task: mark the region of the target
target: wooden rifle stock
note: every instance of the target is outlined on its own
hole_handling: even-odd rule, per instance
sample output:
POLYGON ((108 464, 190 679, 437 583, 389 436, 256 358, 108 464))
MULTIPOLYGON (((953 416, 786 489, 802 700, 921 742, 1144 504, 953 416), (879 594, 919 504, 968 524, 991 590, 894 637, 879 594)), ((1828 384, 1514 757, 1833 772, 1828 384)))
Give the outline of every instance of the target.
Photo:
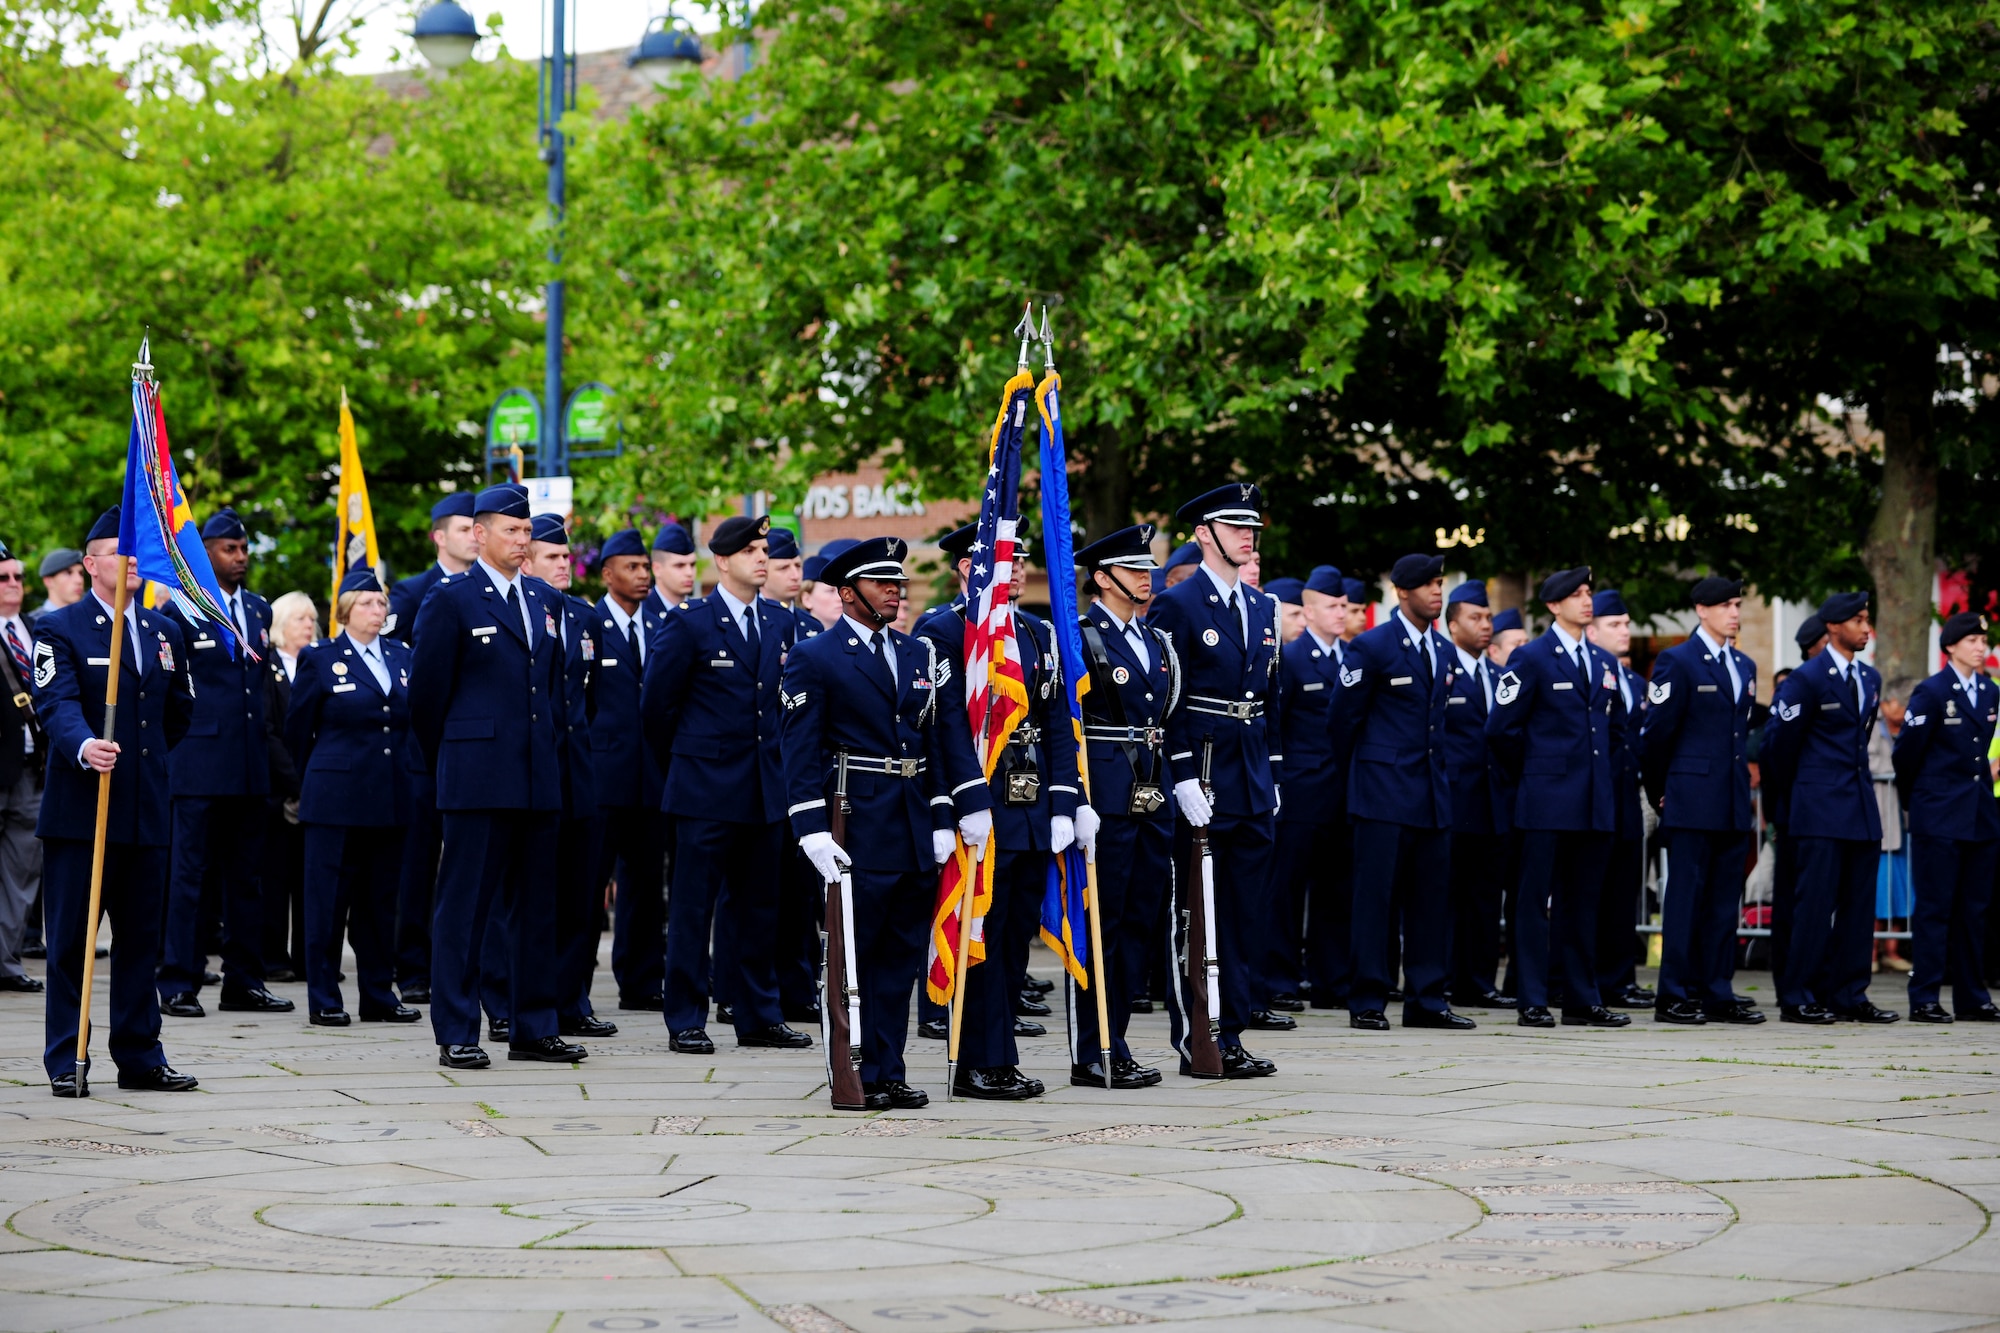
MULTIPOLYGON (((1221 1078, 1222 1063, 1219 1045, 1219 963, 1214 915, 1213 868, 1207 828, 1191 826, 1190 852, 1187 870, 1187 906, 1182 913, 1186 939, 1180 961, 1185 981, 1186 1011, 1184 1015, 1190 1072, 1196 1077, 1221 1078)), ((1204 740, 1201 778, 1204 794, 1208 794, 1213 741, 1204 740)))
MULTIPOLYGON (((822 1039, 826 1055, 831 1102, 835 1109, 864 1110, 867 1103, 861 1080, 858 1038, 859 991, 856 979, 851 914, 853 909, 851 872, 845 870, 825 884, 825 929, 821 995, 822 1039)), ((846 836, 848 765, 845 751, 837 756, 836 795, 829 808, 830 833, 844 851, 846 836)))

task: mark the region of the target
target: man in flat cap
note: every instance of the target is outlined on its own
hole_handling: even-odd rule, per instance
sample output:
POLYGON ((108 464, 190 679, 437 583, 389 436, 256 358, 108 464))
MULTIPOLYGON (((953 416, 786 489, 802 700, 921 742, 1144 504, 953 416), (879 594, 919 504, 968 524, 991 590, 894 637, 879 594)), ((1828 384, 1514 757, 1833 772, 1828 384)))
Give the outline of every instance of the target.
POLYGON ((1330 718, 1336 762, 1348 767, 1347 809, 1352 819, 1352 973, 1348 1003, 1351 1028, 1387 1031, 1386 1005, 1395 985, 1398 913, 1401 917, 1405 1027, 1469 1030, 1475 1022, 1450 1010, 1446 995, 1450 940, 1450 842, 1454 816, 1448 766, 1446 722, 1458 669, 1455 649, 1434 627, 1445 600, 1442 557, 1413 553, 1397 560, 1390 573, 1399 606, 1394 614, 1350 644, 1330 718))
POLYGON ((72 548, 57 548, 44 555, 37 570, 45 591, 45 601, 27 616, 31 625, 45 615, 81 600, 88 586, 88 576, 84 568, 82 552, 72 548))
POLYGON ((1877 870, 1882 830, 1867 754, 1867 740, 1880 704, 1880 675, 1858 656, 1872 637, 1866 591, 1830 595, 1817 610, 1828 635, 1826 647, 1792 674, 1774 699, 1759 752, 1763 771, 1786 797, 1786 831, 1795 846, 1797 880, 1792 899, 1783 971, 1777 978, 1782 1021, 1824 1025, 1844 1019, 1869 1023, 1895 1022, 1901 1016, 1872 1004, 1868 997, 1877 870))
POLYGON ((1984 616, 1965 610, 1946 620, 1940 640, 1948 665, 1912 690, 1904 727, 1895 742, 1893 758, 1897 787, 1909 816, 1915 905, 1912 920, 1914 955, 1909 987, 1911 1021, 1942 1024, 1954 1020, 2000 1022, 1985 981, 1986 922, 2000 850, 2000 803, 1993 791, 2000 764, 1990 758, 2000 703, 2000 690, 1983 672, 1990 645, 1984 616), (1938 1000, 1947 979, 1952 987, 1953 1011, 1947 1012, 1938 1000))
POLYGON ((47 949, 45 1068, 55 1097, 87 1096, 87 1072, 76 1069, 76 1051, 101 773, 111 774, 101 902, 113 928, 108 1045, 121 1089, 183 1092, 195 1088, 196 1079, 172 1070, 160 1042, 161 1021, 155 982, 172 832, 168 752, 183 739, 195 712, 185 643, 174 620, 139 605, 137 563, 127 565, 126 619, 120 654, 120 699, 113 736, 102 737, 119 574, 119 508, 100 516, 84 544, 91 593, 40 621, 34 650, 33 693, 51 756, 37 830, 45 845, 44 914, 47 949))
POLYGON ((186 739, 169 758, 174 815, 172 865, 158 985, 163 1013, 177 1017, 199 1017, 210 934, 219 911, 223 975, 220 1008, 225 1011, 289 1012, 294 1004, 267 991, 262 958, 261 858, 269 777, 262 657, 270 653, 271 610, 266 600, 242 587, 249 563, 248 532, 233 508, 219 508, 202 527, 203 541, 237 641, 233 650, 221 628, 204 619, 191 621, 174 601, 160 610, 183 633, 196 692, 195 714, 186 739))
POLYGON ((1490 753, 1484 726, 1493 706, 1494 685, 1499 672, 1485 655, 1492 636, 1493 615, 1484 581, 1469 580, 1452 589, 1446 600, 1445 627, 1457 661, 1446 701, 1444 740, 1452 810, 1450 857, 1451 938, 1447 998, 1458 1007, 1499 1008, 1506 1004, 1493 987, 1499 954, 1504 888, 1513 865, 1511 828, 1513 791, 1490 753))
POLYGON ((668 617, 651 644, 641 705, 649 739, 665 770, 662 810, 673 820, 673 886, 668 896, 663 1017, 674 1052, 711 1055, 715 1048, 706 1031, 711 941, 718 902, 732 917, 733 958, 716 957, 717 986, 728 985, 737 1045, 791 1049, 809 1047, 811 1038, 786 1026, 781 1012, 775 954, 779 878, 786 804, 780 749, 781 715, 780 681, 791 617, 758 593, 767 576, 769 516, 735 516, 720 522, 709 538, 719 580, 715 591, 668 617))
POLYGON ((1589 643, 1585 632, 1593 613, 1590 569, 1581 566, 1548 576, 1538 594, 1555 621, 1547 632, 1515 652, 1495 684, 1495 707, 1488 723, 1489 744, 1503 768, 1518 785, 1513 822, 1521 835, 1521 875, 1513 942, 1519 1025, 1552 1028, 1551 999, 1559 999, 1564 1024, 1603 1027, 1628 1026, 1630 1019, 1601 1005, 1596 970, 1596 908, 1616 821, 1613 763, 1615 715, 1620 701, 1615 660, 1589 643))
POLYGON ((1645 955, 1636 927, 1641 918, 1645 847, 1645 816, 1641 786, 1640 746, 1646 705, 1646 681, 1629 667, 1633 619, 1618 589, 1600 589, 1593 592, 1593 617, 1585 632, 1591 643, 1614 659, 1620 700, 1615 711, 1613 733, 1615 748, 1613 771, 1616 824, 1598 905, 1597 960, 1600 1000, 1612 1008, 1653 1008, 1656 998, 1654 992, 1637 984, 1636 968, 1645 955))
POLYGON ((480 492, 474 503, 479 554, 465 576, 439 582, 417 612, 410 701, 412 730, 434 774, 443 830, 443 852, 432 930, 431 1018, 442 1067, 460 1070, 487 1068, 491 1059, 479 1043, 482 1000, 482 949, 489 917, 499 915, 507 957, 508 1059, 572 1064, 588 1054, 559 1035, 557 972, 547 954, 555 936, 558 835, 563 809, 562 747, 569 719, 559 594, 522 570, 534 528, 524 487, 504 483, 480 492))
MULTIPOLYGON (((1202 557, 1196 573, 1157 596, 1149 623, 1169 633, 1183 666, 1183 703, 1168 721, 1168 760, 1180 822, 1175 856, 1184 861, 1194 827, 1206 827, 1214 873, 1214 919, 1220 970, 1220 1031, 1217 1037, 1224 1078, 1258 1077, 1275 1073, 1275 1065, 1244 1050, 1240 1036, 1245 1028, 1295 1029, 1295 1019, 1263 1009, 1258 980, 1273 912, 1272 862, 1282 766, 1277 604, 1242 581, 1241 570, 1255 556, 1258 531, 1263 527, 1261 490, 1253 484, 1237 483, 1217 488, 1181 506, 1176 516, 1191 527, 1202 557)), ((1170 1030, 1185 1074, 1189 1074, 1186 1001, 1177 984, 1169 993, 1170 1030)))
POLYGON ((1694 635, 1662 653, 1653 668, 1641 745, 1645 789, 1660 817, 1669 881, 1662 923, 1662 959, 1654 1017, 1665 1024, 1762 1023, 1766 1016, 1753 1005, 1737 1005, 1732 986, 1735 942, 1754 820, 1749 771, 1750 720, 1756 692, 1755 663, 1732 645, 1741 621, 1741 582, 1711 575, 1696 582, 1689 593, 1699 623, 1694 635))

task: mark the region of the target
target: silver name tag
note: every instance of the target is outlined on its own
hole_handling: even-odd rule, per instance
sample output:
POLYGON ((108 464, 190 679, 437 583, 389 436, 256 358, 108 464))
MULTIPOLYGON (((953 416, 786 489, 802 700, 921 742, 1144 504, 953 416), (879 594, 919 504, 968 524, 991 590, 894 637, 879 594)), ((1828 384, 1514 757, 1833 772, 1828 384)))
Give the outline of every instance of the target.
POLYGON ((1717 692, 1719 688, 1711 683, 1706 685, 1697 685, 1697 692, 1717 692))
POLYGON ((1465 696, 1452 696, 1447 699, 1448 705, 1464 705, 1469 703, 1469 698, 1465 696))
POLYGON ((1320 691, 1325 688, 1324 682, 1311 682, 1303 685, 1301 689, 1305 692, 1311 692, 1320 691))
POLYGON ((1822 711, 1837 711, 1842 707, 1841 703, 1837 701, 1832 701, 1821 704, 1822 711))
POLYGON ((1401 686, 1413 683, 1414 678, 1411 676, 1402 676, 1398 677, 1392 677, 1389 682, 1391 686, 1401 686))
POLYGON ((330 691, 334 693, 349 692, 354 690, 358 687, 353 683, 345 683, 333 685, 330 691))
POLYGON ((477 636, 489 636, 494 634, 497 630, 497 626, 486 626, 484 627, 475 627, 470 630, 471 634, 477 636))
POLYGON ((86 659, 86 665, 93 666, 101 666, 108 667, 110 663, 109 657, 91 657, 86 659))
POLYGON ((1574 687, 1573 682, 1563 681, 1559 681, 1552 684, 1553 690, 1572 690, 1574 687))
POLYGON ((601 665, 607 667, 616 667, 619 663, 619 659, 611 658, 601 659, 601 665))
POLYGON ((736 664, 733 659, 721 658, 719 659, 712 659, 708 662, 711 667, 734 667, 736 664))
POLYGON ((192 647, 196 649, 208 649, 217 646, 217 641, 210 639, 197 639, 192 642, 192 647))

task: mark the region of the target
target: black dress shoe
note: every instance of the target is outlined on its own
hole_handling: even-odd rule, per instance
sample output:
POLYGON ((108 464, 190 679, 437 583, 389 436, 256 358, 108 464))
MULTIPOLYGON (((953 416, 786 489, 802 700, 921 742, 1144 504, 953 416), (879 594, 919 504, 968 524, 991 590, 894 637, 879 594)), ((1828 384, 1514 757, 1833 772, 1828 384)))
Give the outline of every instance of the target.
POLYGON ((929 1105, 928 1093, 913 1087, 903 1080, 883 1080, 878 1082, 864 1083, 864 1093, 870 1097, 883 1096, 887 1107, 897 1109, 920 1109, 929 1105))
POLYGON ((1041 1024, 1026 1018, 1017 1017, 1014 1021, 1013 1032, 1018 1037, 1040 1037, 1046 1035, 1046 1028, 1041 1024))
POLYGON ((980 1100, 1012 1101, 1029 1099, 1037 1095, 1040 1089, 1036 1084, 1022 1077, 1014 1067, 995 1067, 984 1069, 961 1069, 956 1073, 953 1083, 953 1095, 980 1100))
POLYGON ((822 1022, 823 1013, 818 1003, 800 1006, 784 1006, 781 1011, 784 1021, 791 1023, 801 1023, 817 1026, 822 1022))
POLYGON ((1135 1068, 1129 1072, 1121 1072, 1118 1061, 1113 1062, 1110 1078, 1107 1084, 1103 1063, 1096 1061, 1085 1064, 1072 1064, 1069 1081, 1073 1086, 1090 1088, 1120 1090, 1135 1090, 1149 1086, 1157 1080, 1157 1072, 1152 1080, 1143 1077, 1143 1071, 1135 1068))
POLYGON ((359 1012, 359 1021, 364 1022, 412 1023, 422 1019, 422 1012, 400 1003, 390 1009, 379 1009, 362 1008, 359 1012))
POLYGON ((918 1027, 918 1035, 923 1038, 943 1041, 949 1038, 949 1024, 947 1019, 929 1019, 921 1021, 918 1027))
POLYGON ((1586 1026, 1596 1028, 1622 1028, 1630 1025, 1630 1016, 1601 1005, 1576 1008, 1565 1008, 1562 1013, 1561 1024, 1568 1026, 1586 1026))
POLYGON ((1162 1073, 1156 1068, 1144 1066, 1134 1059, 1124 1059, 1114 1058, 1113 1063, 1114 1087, 1119 1077, 1131 1077, 1141 1080, 1141 1086, 1151 1086, 1162 1082, 1162 1073))
POLYGON ((670 1033, 669 1044, 670 1050, 680 1053, 704 1055, 714 1054, 715 1047, 705 1030, 698 1027, 670 1033))
POLYGON ((1024 989, 1030 989, 1043 996, 1050 993, 1055 989, 1055 982, 1036 978, 1032 976, 1025 976, 1024 989))
POLYGON ((483 1069, 489 1067, 490 1060, 486 1052, 477 1045, 458 1045, 448 1044, 439 1046, 439 1064, 444 1067, 458 1069, 483 1069))
POLYGON ((737 1042, 738 1047, 755 1047, 779 1049, 803 1049, 812 1045, 811 1037, 795 1030, 781 1022, 747 1034, 738 1033, 737 1042))
MULTIPOLYGON (((222 984, 223 979, 221 975, 211 970, 204 970, 202 977, 203 986, 218 986, 222 984)), ((104 946, 99 946, 101 950, 104 946)))
POLYGON ((1460 990, 1448 992, 1447 997, 1448 1003, 1456 1008, 1480 1008, 1484 1009, 1512 1007, 1510 1003, 1490 988, 1485 990, 1464 991, 1460 990))
POLYGON ((1293 1013, 1302 1012, 1306 1009, 1306 1002, 1297 995, 1289 994, 1282 994, 1271 997, 1267 1004, 1267 1008, 1274 1011, 1293 1013))
POLYGON ((1023 991, 1015 998, 1014 1013, 1018 1017, 1046 1017, 1051 1015, 1052 1009, 1048 1004, 1044 1003, 1031 992, 1023 991))
POLYGON ((1256 1057, 1241 1047, 1226 1047, 1221 1049, 1222 1065, 1222 1078, 1227 1079, 1246 1079, 1275 1075, 1276 1069, 1274 1062, 1256 1057))
POLYGON ((1957 1010, 1955 1016, 1958 1021, 1981 1022, 1991 1022, 2000 1023, 2000 1007, 1992 1003, 1957 1010))
POLYGON ((233 991, 226 988, 222 993, 218 1008, 224 1012, 258 1012, 269 1013, 292 1012, 296 1007, 294 1001, 276 996, 262 986, 233 991))
POLYGON ((50 1081, 51 1094, 57 1098, 75 1099, 81 1096, 88 1096, 87 1090, 80 1092, 78 1078, 73 1070, 52 1077, 50 1081))
POLYGON ((184 1092, 198 1088, 198 1081, 192 1076, 179 1073, 166 1064, 144 1069, 129 1071, 120 1068, 117 1080, 118 1088, 128 1090, 166 1092, 184 1092))
POLYGON ((1834 1014, 1824 1007, 1816 1004, 1810 1004, 1801 1006, 1780 1005, 1780 1021, 1785 1022, 1812 1025, 1831 1025, 1838 1021, 1834 1014))
POLYGON ((1912 1005, 1908 1018, 1914 1023, 1949 1024, 1954 1021, 1953 1015, 1948 1013, 1937 1001, 1912 1005))
POLYGON ((1147 999, 1135 999, 1130 1003, 1128 1012, 1132 1014, 1152 1014, 1154 1010, 1153 1000, 1147 999))
POLYGON ((488 1038, 496 1044, 508 1042, 511 1037, 511 1019, 489 1018, 488 1023, 488 1038))
POLYGON ((1654 1003, 1655 1022, 1680 1025, 1704 1025, 1708 1020, 1701 1006, 1690 1000, 1661 1000, 1654 1003))
POLYGON ((22 947, 21 956, 28 959, 46 959, 47 953, 45 945, 39 944, 32 944, 22 947))
POLYGON ((1524 1006, 1519 1009, 1517 1015, 1517 1025, 1522 1027, 1543 1028, 1554 1028, 1557 1022, 1545 1006, 1524 1006))
POLYGON ((576 1063, 588 1057, 587 1048, 566 1041, 560 1036, 551 1035, 523 1044, 510 1045, 508 1055, 509 1061, 530 1061, 550 1063, 576 1063))
POLYGON ((618 1006, 621 1011, 646 1012, 662 1012, 664 1007, 664 995, 657 994, 649 996, 620 996, 618 1006))
POLYGON ((1385 999, 1389 1002, 1402 1002, 1405 998, 1404 993, 1398 988, 1393 987, 1385 994, 1385 999))
POLYGON ((716 1008, 716 1021, 722 1025, 733 1026, 733 1006, 725 1003, 717 1003, 716 1008))
POLYGON ((398 987, 401 1002, 406 1005, 427 1004, 431 1002, 430 988, 425 984, 414 983, 398 987))
POLYGON ((351 1022, 351 1016, 341 1009, 330 1011, 313 1011, 309 1013, 309 1024, 313 1026, 330 1027, 348 1027, 351 1022))
POLYGON ((182 1018, 200 1018, 206 1016, 206 1010, 194 992, 181 992, 162 999, 160 1007, 163 1015, 182 1018))
POLYGON ((1752 1026, 1767 1022, 1767 1015, 1753 1003, 1745 1004, 1735 1004, 1725 1007, 1704 1009, 1705 1017, 1712 1022, 1724 1024, 1752 1026))
POLYGON ((303 979, 294 970, 288 967, 266 968, 265 977, 267 984, 276 983, 290 983, 297 982, 303 979))
POLYGON ((1350 1025, 1352 1029, 1372 1031, 1389 1031, 1390 1025, 1383 1010, 1370 1009, 1350 1013, 1350 1025))
POLYGON ((1835 1017, 1842 1020, 1874 1025, 1892 1024, 1901 1020, 1901 1015, 1874 1005, 1870 1002, 1865 1001, 1856 1006, 1831 1010, 1835 1017))
POLYGON ((40 980, 24 975, 0 978, 0 992, 39 993, 44 992, 44 985, 40 980))
POLYGON ((559 1030, 562 1036, 582 1036, 596 1038, 608 1038, 617 1034, 618 1028, 616 1024, 592 1015, 583 1016, 559 1020, 559 1030))
POLYGON ((1656 992, 1652 989, 1636 985, 1628 985, 1606 994, 1603 998, 1603 1003, 1608 1007, 1628 1009, 1641 1009, 1657 1007, 1658 999, 1656 992))
POLYGON ((892 1109, 888 1094, 880 1092, 869 1092, 864 1089, 863 1100, 860 1105, 848 1105, 836 1101, 832 1103, 834 1110, 863 1111, 881 1111, 892 1109))
POLYGON ((1401 1024, 1406 1028, 1457 1030, 1471 1030, 1476 1028, 1476 1022, 1470 1018, 1450 1011, 1412 1010, 1405 1009, 1401 1024))
POLYGON ((1251 1010, 1244 1026, 1249 1029, 1269 1031, 1291 1031, 1297 1028, 1297 1021, 1287 1014, 1275 1013, 1267 1009, 1251 1010))

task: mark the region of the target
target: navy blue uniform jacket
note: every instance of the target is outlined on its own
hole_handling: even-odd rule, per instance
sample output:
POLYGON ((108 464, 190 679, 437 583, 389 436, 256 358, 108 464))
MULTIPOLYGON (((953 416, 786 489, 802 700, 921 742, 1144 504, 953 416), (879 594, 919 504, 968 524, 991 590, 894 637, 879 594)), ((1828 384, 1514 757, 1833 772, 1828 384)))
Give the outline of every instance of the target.
POLYGON ((1433 629, 1428 632, 1437 669, 1426 687, 1426 669, 1421 648, 1398 615, 1351 641, 1331 719, 1337 761, 1348 766, 1348 813, 1357 818, 1427 829, 1449 829, 1454 817, 1447 763, 1446 713, 1458 671, 1455 648, 1433 629))
POLYGON ((564 772, 564 812, 567 818, 588 818, 597 815, 599 801, 594 762, 592 718, 595 708, 595 678, 601 651, 595 609, 585 600, 557 591, 562 605, 560 632, 564 647, 564 700, 566 705, 561 750, 564 772))
POLYGON ((434 561, 424 571, 394 583, 389 594, 390 614, 382 632, 408 645, 413 642, 414 628, 418 613, 428 593, 442 580, 448 577, 442 567, 434 561))
POLYGON ((664 766, 663 811, 676 816, 733 823, 779 823, 785 819, 786 799, 779 749, 782 708, 780 686, 787 628, 783 612, 761 597, 753 600, 760 640, 754 653, 718 590, 667 616, 649 644, 642 703, 647 738, 664 766))
POLYGON ((924 872, 934 870, 930 831, 951 828, 957 817, 991 807, 987 783, 973 755, 961 690, 924 641, 889 630, 896 657, 895 680, 848 624, 840 621, 829 631, 797 645, 788 655, 783 674, 782 756, 788 814, 795 837, 829 830, 827 805, 835 793, 836 754, 926 762, 926 773, 910 779, 880 773, 850 772, 846 850, 858 869, 882 872, 924 872))
MULTIPOLYGON (((265 796, 270 792, 264 696, 263 666, 239 645, 233 655, 218 626, 204 620, 191 624, 171 602, 157 613, 176 624, 187 647, 188 666, 195 687, 195 712, 184 741, 174 748, 169 763, 173 796, 265 796)), ((261 659, 270 657, 271 608, 261 597, 244 589, 241 596, 250 647, 261 659)))
MULTIPOLYGON (((646 738, 641 709, 644 665, 630 642, 619 632, 608 597, 594 608, 598 658, 593 684, 594 708, 591 723, 591 739, 599 808, 636 807, 657 811, 661 805, 663 784, 661 766, 646 738)), ((636 635, 647 635, 644 604, 633 626, 636 635)))
POLYGON ((305 648, 299 655, 285 727, 285 741, 301 773, 299 819, 306 823, 343 826, 401 826, 411 818, 409 712, 411 649, 384 634, 376 639, 391 680, 386 694, 346 634, 305 648))
POLYGON ((1525 830, 1616 832, 1617 825, 1613 771, 1616 723, 1622 706, 1616 680, 1617 662, 1607 652, 1585 642, 1587 674, 1581 676, 1552 629, 1516 650, 1496 683, 1494 710, 1488 722, 1489 745, 1504 771, 1518 784, 1513 826, 1525 830))
POLYGON ((1853 684, 1843 680, 1830 647, 1806 662, 1788 677, 1771 711, 1760 748, 1761 764, 1785 796, 1788 834, 1795 837, 1817 837, 1879 842, 1882 832, 1867 754, 1867 739, 1879 706, 1880 674, 1864 663, 1855 663, 1862 681, 1862 698, 1858 705, 1853 684))
POLYGON ((561 646, 554 628, 562 598, 550 585, 529 577, 521 579, 534 630, 530 642, 519 617, 479 564, 463 576, 439 583, 418 612, 410 705, 413 731, 435 777, 439 811, 513 809, 556 812, 562 809, 561 729, 567 719, 561 646))
POLYGON ((1987 751, 1994 733, 2000 688, 1983 675, 1974 675, 1969 691, 1961 687, 1955 671, 1948 667, 1920 683, 1912 692, 1905 723, 1893 746, 1893 765, 1913 834, 1963 840, 2000 839, 2000 801, 1995 800, 1987 751))
POLYGON ((1613 708, 1613 780, 1617 838, 1636 842, 1644 837, 1642 758, 1642 733, 1648 709, 1646 680, 1614 660, 1616 676, 1626 684, 1613 708), (1627 690, 1631 701, 1629 705, 1624 701, 1627 690))
MULTIPOLYGON (((1451 792, 1452 832, 1475 835, 1499 835, 1511 831, 1514 793, 1490 751, 1485 731, 1488 714, 1487 688, 1476 675, 1465 672, 1461 661, 1448 686, 1445 717, 1445 762, 1451 792)), ((1500 673, 1490 659, 1482 656, 1477 665, 1495 683, 1500 673)))
POLYGON ((1755 700, 1755 663, 1732 647, 1727 648, 1743 682, 1742 699, 1732 699, 1728 668, 1697 635, 1663 652, 1654 664, 1641 739, 1643 783, 1656 804, 1664 800, 1663 826, 1691 830, 1746 832, 1752 828, 1753 813, 1748 764, 1751 711, 1755 700))
MULTIPOLYGON (((1093 670, 1093 685, 1082 701, 1086 723, 1161 729, 1180 696, 1179 664, 1170 639, 1142 617, 1137 626, 1148 642, 1149 663, 1139 663, 1125 637, 1101 604, 1093 603, 1079 618, 1080 626, 1096 627, 1110 667, 1109 680, 1093 670)), ((1090 803, 1102 816, 1123 815, 1129 810, 1134 775, 1131 747, 1116 742, 1087 740, 1090 803)), ((1150 753, 1142 747, 1137 751, 1142 774, 1157 753, 1159 766, 1154 780, 1168 787, 1166 803, 1152 817, 1171 821, 1175 811, 1165 759, 1163 735, 1161 747, 1150 753)), ((1088 668, 1091 658, 1086 646, 1085 661, 1088 668)))
POLYGON ((1335 758, 1331 720, 1334 701, 1341 688, 1338 656, 1320 649, 1308 631, 1283 647, 1280 656, 1280 714, 1282 721, 1281 751, 1286 764, 1279 820, 1289 823, 1345 823, 1347 819, 1347 788, 1345 767, 1335 758))
POLYGON ((1168 721, 1168 760, 1172 782, 1200 779, 1203 741, 1214 742, 1210 782, 1216 814, 1234 818, 1273 812, 1278 803, 1277 786, 1282 780, 1282 715, 1277 678, 1279 657, 1276 601, 1239 582, 1238 591, 1248 607, 1249 637, 1246 645, 1238 614, 1227 609, 1208 574, 1200 570, 1154 599, 1147 623, 1170 635, 1182 668, 1182 701, 1168 721), (1262 717, 1239 719, 1200 711, 1203 698, 1236 703, 1262 703, 1262 717))
MULTIPOLYGON (((128 634, 121 652, 121 685, 113 739, 122 749, 112 777, 107 836, 111 843, 157 846, 170 844, 169 751, 182 740, 194 715, 194 689, 178 625, 160 613, 139 608, 137 639, 128 634)), ((88 841, 94 839, 99 776, 78 761, 80 747, 102 727, 112 628, 110 613, 88 592, 79 602, 49 613, 37 623, 34 657, 34 701, 49 751, 37 836, 88 841)))

